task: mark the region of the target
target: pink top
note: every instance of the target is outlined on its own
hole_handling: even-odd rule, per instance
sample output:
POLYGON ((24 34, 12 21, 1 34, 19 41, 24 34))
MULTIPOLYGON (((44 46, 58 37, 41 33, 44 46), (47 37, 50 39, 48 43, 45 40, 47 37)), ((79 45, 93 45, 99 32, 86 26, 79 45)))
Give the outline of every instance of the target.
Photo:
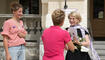
POLYGON ((44 53, 43 60, 64 60, 64 50, 65 44, 71 40, 69 33, 65 30, 63 30, 58 26, 51 26, 51 27, 45 30, 44 31, 42 35, 42 38, 44 46, 44 53))
POLYGON ((19 32, 21 32, 25 34, 27 33, 23 26, 23 23, 20 19, 20 26, 22 27, 18 28, 15 21, 11 19, 10 19, 6 21, 5 20, 3 27, 3 32, 0 33, 3 35, 7 35, 9 37, 8 44, 9 47, 13 46, 17 46, 23 44, 25 44, 25 42, 24 38, 20 38, 18 35, 19 32))

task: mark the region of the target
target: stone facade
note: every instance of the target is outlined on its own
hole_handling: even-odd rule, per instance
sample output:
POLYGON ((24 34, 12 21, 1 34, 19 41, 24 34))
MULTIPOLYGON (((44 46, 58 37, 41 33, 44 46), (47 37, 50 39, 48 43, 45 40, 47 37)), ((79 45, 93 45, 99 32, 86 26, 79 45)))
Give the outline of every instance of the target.
MULTIPOLYGON (((66 0, 42 0, 42 26, 44 29, 47 28, 52 25, 51 18, 51 16, 52 12, 56 9, 64 9, 65 1, 66 0), (49 22, 49 23, 48 24, 48 22, 49 22)), ((82 18, 82 22, 80 24, 83 26, 88 27, 88 24, 87 24, 89 20, 88 19, 88 8, 89 10, 88 5, 88 0, 67 0, 67 4, 68 8, 66 9, 70 10, 77 9, 76 11, 77 11, 81 14, 82 18)), ((67 16, 69 14, 66 14, 65 21, 63 27, 64 28, 68 27, 69 26, 69 22, 67 16)))

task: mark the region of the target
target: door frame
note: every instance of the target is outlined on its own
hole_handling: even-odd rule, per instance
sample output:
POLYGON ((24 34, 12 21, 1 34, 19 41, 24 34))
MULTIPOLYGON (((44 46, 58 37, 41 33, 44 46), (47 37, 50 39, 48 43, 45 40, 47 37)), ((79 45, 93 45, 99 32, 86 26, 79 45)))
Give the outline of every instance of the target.
MULTIPOLYGON (((90 18, 90 26, 91 26, 92 33, 93 37, 105 37, 105 28, 101 26, 103 26, 103 24, 105 25, 105 4, 104 4, 104 16, 103 16, 103 19, 95 18, 93 17, 93 7, 95 7, 93 6, 93 0, 89 0, 89 5, 88 6, 89 6, 89 18, 90 18), (102 32, 100 29, 104 29, 102 32), (96 30, 96 29, 98 29, 96 30), (99 31, 100 30, 100 31, 99 31)), ((105 3, 105 0, 104 0, 104 3, 105 3)))

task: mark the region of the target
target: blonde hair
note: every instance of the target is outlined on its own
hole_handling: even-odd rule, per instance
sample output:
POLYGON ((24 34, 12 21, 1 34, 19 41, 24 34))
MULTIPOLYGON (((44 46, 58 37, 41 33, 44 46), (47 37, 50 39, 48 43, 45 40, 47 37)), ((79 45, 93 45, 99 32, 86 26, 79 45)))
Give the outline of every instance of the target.
POLYGON ((55 10, 52 14, 52 20, 54 25, 59 25, 64 21, 65 15, 64 11, 60 10, 62 9, 59 9, 55 10))
POLYGON ((74 11, 72 12, 68 15, 68 19, 70 19, 70 16, 72 16, 79 20, 79 24, 80 23, 82 19, 80 14, 78 12, 74 11))
POLYGON ((20 8, 22 8, 22 5, 17 2, 13 2, 10 4, 11 12, 16 11, 20 8))

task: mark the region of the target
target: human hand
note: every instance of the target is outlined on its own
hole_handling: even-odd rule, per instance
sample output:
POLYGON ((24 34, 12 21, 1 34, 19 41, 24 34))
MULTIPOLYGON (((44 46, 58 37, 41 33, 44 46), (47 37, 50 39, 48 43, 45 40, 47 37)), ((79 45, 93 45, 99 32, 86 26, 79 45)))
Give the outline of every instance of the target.
POLYGON ((73 38, 73 43, 79 44, 80 43, 74 35, 73 38))
POLYGON ((6 56, 6 60, 12 60, 10 55, 9 54, 6 56))
POLYGON ((19 32, 18 35, 20 38, 24 38, 25 36, 25 34, 21 32, 19 32))

